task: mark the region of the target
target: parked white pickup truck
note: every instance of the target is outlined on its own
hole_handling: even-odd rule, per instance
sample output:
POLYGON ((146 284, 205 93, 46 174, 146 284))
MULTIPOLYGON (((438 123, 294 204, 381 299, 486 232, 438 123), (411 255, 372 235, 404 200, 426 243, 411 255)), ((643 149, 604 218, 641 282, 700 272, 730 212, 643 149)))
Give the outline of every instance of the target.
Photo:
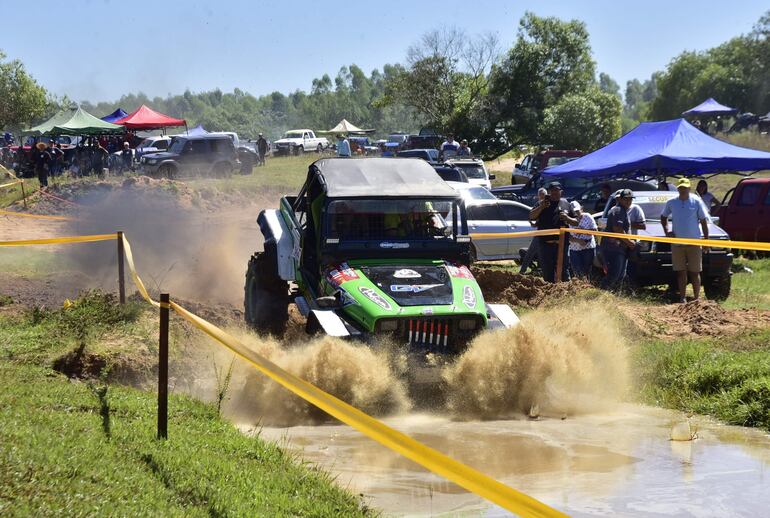
POLYGON ((300 154, 312 151, 321 152, 329 147, 329 141, 325 138, 316 137, 314 131, 307 129, 300 129, 298 130, 290 130, 285 133, 284 137, 273 142, 274 150, 275 154, 282 154, 286 155, 293 154, 300 154))

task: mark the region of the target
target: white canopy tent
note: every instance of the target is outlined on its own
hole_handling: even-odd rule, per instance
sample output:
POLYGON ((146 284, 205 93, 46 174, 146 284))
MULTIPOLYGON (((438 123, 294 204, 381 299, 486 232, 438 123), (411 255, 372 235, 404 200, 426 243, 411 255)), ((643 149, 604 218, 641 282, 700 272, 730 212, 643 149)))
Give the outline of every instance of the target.
POLYGON ((363 129, 359 128, 351 123, 345 119, 342 119, 335 127, 331 129, 324 132, 324 133, 335 134, 362 134, 360 135, 373 133, 376 131, 373 129, 363 129))

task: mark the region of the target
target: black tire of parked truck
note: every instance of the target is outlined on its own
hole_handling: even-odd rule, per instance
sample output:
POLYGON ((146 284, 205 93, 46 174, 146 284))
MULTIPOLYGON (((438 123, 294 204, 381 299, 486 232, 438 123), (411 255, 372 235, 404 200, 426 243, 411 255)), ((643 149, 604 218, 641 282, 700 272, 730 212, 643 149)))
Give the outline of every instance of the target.
POLYGON ((731 290, 731 277, 729 274, 724 276, 714 277, 702 277, 702 283, 705 294, 708 299, 718 301, 723 301, 728 298, 731 290))
POLYGON ((278 276, 276 263, 267 252, 257 252, 250 259, 246 275, 244 302, 245 318, 248 324, 261 333, 268 333, 274 335, 282 335, 285 331, 288 320, 289 290, 288 283, 278 276))
POLYGON ((295 155, 300 156, 304 154, 304 146, 300 145, 294 148, 295 154, 295 155))

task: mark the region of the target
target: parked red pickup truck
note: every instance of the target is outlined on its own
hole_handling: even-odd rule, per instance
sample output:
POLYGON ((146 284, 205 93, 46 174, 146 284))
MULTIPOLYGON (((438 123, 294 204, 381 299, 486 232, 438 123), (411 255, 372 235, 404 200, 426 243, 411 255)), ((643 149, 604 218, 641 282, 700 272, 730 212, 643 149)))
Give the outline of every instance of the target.
POLYGON ((722 204, 718 211, 719 221, 719 226, 725 230, 732 240, 770 242, 770 178, 748 178, 742 180, 726 194, 722 204))

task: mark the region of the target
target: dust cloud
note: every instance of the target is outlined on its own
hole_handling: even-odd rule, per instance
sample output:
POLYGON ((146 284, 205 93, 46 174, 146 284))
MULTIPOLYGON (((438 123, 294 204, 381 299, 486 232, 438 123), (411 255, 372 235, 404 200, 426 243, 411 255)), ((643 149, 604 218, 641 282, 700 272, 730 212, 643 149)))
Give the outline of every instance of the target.
MULTIPOLYGON (((174 296, 209 302, 225 302, 241 307, 243 299, 243 282, 249 255, 261 248, 262 237, 255 222, 260 209, 268 205, 268 195, 250 198, 214 194, 207 200, 181 183, 141 177, 127 180, 122 186, 95 188, 79 197, 80 208, 77 221, 72 222, 70 231, 75 234, 110 233, 122 229, 130 241, 139 273, 152 292, 167 291, 174 296)), ((81 247, 69 247, 65 252, 74 265, 110 289, 114 289, 116 248, 112 241, 81 247)))
POLYGON ((552 309, 541 309, 525 315, 517 327, 483 334, 476 338, 465 353, 443 373, 447 386, 447 409, 457 419, 482 419, 503 418, 524 414, 561 416, 600 411, 621 400, 629 386, 628 352, 616 319, 599 304, 583 302, 575 305, 552 309))

